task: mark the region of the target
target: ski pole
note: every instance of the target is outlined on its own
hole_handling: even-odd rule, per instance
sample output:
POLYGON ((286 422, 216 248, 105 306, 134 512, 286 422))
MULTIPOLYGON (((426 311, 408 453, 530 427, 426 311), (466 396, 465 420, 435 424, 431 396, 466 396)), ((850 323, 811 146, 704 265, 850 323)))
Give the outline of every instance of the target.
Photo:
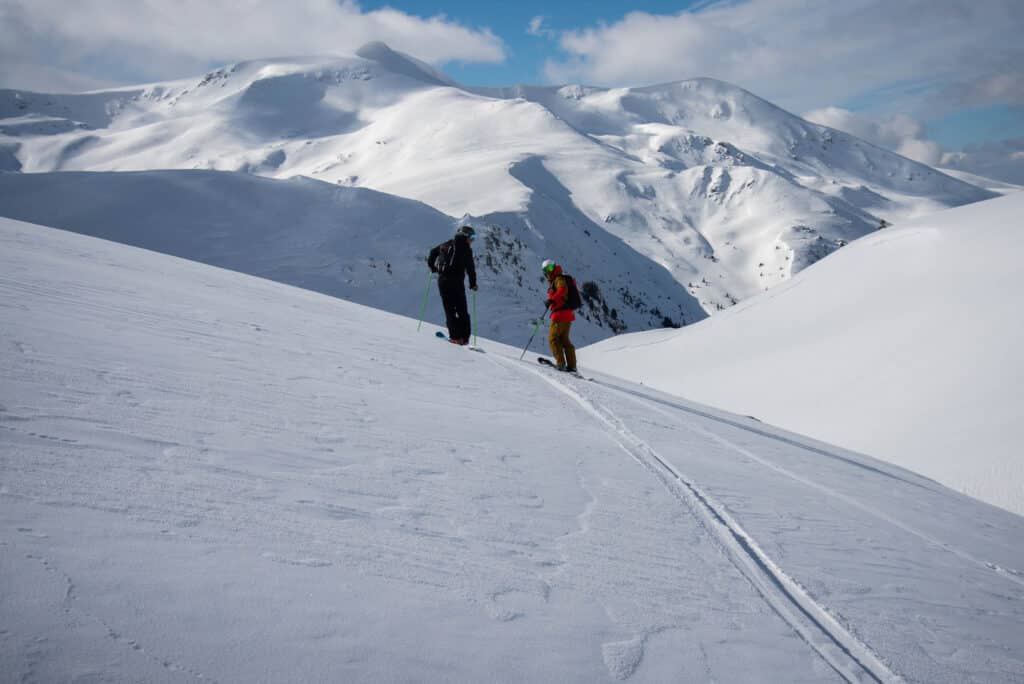
POLYGON ((421 310, 421 314, 417 328, 417 331, 421 331, 420 330, 425 313, 429 292, 430 285, 433 275, 433 271, 428 272, 428 278, 424 297, 423 304, 421 310))
POLYGON ((527 344, 524 348, 519 360, 522 360, 527 350, 539 329, 541 323, 546 316, 548 312, 549 307, 548 305, 540 318, 538 318, 534 329, 527 344))
POLYGON ((473 309, 472 320, 473 328, 474 346, 478 346, 477 341, 477 305, 476 307, 477 299, 477 292, 474 288, 473 293, 473 309))

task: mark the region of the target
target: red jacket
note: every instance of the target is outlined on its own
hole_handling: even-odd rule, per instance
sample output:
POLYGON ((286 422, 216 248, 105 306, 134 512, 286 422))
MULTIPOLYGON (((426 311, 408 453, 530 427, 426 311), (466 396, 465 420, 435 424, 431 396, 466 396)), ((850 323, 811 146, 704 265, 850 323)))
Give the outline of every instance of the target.
POLYGON ((549 287, 548 296, 551 303, 551 316, 550 318, 552 322, 571 322, 575 320, 575 316, 573 310, 567 308, 568 298, 568 285, 566 280, 561 274, 561 268, 556 266, 555 275, 549 287))

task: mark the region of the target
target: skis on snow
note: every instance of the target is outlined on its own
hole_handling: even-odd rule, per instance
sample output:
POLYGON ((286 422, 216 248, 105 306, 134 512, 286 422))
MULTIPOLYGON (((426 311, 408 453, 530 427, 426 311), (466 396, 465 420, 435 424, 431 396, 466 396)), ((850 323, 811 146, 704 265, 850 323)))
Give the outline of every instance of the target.
MULTIPOLYGON (((538 363, 544 366, 551 368, 555 370, 559 370, 557 366, 554 361, 548 358, 544 357, 537 357, 538 363)), ((562 372, 578 377, 582 379, 590 379, 584 377, 577 371, 565 371, 561 371, 562 372)))
MULTIPOLYGON (((440 339, 450 342, 452 342, 448 335, 441 331, 436 331, 435 336, 440 339)), ((479 347, 466 344, 467 345, 459 345, 461 346, 465 346, 467 349, 481 353, 486 353, 483 349, 479 347)))
MULTIPOLYGON (((554 370, 558 370, 557 366, 552 359, 544 357, 537 357, 537 361, 540 365, 548 367, 554 370)), ((451 343, 449 336, 442 331, 439 330, 434 332, 437 338, 451 343)), ((592 381, 592 378, 588 378, 582 375, 577 371, 560 371, 579 378, 592 381)), ((487 353, 482 348, 466 344, 468 345, 461 345, 472 351, 483 353, 487 353)))

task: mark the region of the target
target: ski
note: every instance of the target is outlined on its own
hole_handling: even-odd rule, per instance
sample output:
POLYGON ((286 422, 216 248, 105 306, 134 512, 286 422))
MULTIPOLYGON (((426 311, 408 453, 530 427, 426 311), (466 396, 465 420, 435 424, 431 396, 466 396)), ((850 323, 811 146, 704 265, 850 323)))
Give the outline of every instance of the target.
MULTIPOLYGON (((552 360, 545 357, 536 357, 539 364, 549 367, 555 370, 558 370, 557 366, 552 360)), ((592 380, 591 378, 587 378, 580 374, 578 370, 574 371, 559 371, 586 380, 592 380)))
MULTIPOLYGON (((459 345, 465 347, 470 350, 480 353, 485 353, 485 350, 477 346, 470 345, 466 344, 467 345, 459 345)), ((450 338, 444 332, 440 331, 436 331, 435 336, 446 341, 451 342, 450 338)))

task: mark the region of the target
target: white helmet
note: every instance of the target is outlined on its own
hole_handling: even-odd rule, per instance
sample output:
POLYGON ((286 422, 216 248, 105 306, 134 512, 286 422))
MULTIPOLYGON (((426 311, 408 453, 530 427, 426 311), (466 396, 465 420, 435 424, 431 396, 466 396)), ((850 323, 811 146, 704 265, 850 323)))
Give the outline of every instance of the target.
POLYGON ((553 260, 547 259, 542 262, 541 267, 543 272, 547 273, 551 271, 556 267, 556 263, 553 260))

